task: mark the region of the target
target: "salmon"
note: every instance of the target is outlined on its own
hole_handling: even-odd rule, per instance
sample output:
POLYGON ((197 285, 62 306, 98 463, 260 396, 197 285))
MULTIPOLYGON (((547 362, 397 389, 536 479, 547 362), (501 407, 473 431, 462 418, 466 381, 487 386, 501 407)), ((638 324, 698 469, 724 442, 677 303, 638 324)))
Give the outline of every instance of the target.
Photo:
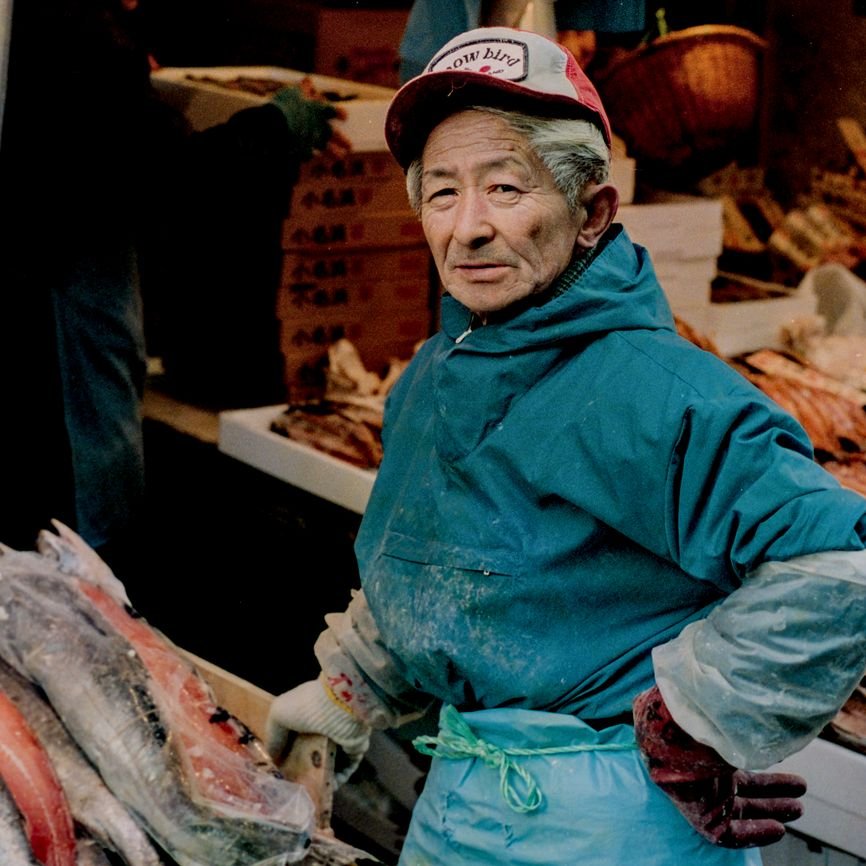
POLYGON ((6 786, 0 780, 0 862, 5 866, 42 866, 34 855, 25 830, 23 818, 6 786))
POLYGON ((35 686, 0 660, 0 689, 18 708, 46 751, 64 791, 74 822, 88 833, 92 841, 86 845, 79 843, 78 866, 94 861, 98 856, 96 843, 119 854, 126 866, 162 866, 162 860, 147 835, 122 803, 117 800, 66 730, 52 708, 35 686))
POLYGON ((0 692, 0 776, 21 815, 29 844, 37 860, 45 866, 76 866, 76 844, 72 817, 63 789, 52 764, 42 745, 18 707, 6 694, 0 692))
POLYGON ((91 839, 79 839, 77 846, 77 866, 112 866, 112 865, 101 845, 91 839))
POLYGON ((42 532, 34 552, 4 548, 0 557, 0 658, 39 686, 65 726, 115 796, 131 811, 161 848, 181 866, 280 866, 295 862, 347 864, 369 856, 316 829, 315 808, 304 787, 283 778, 260 743, 244 725, 216 704, 208 684, 171 641, 133 612, 122 585, 95 553, 71 530, 56 523, 58 534, 42 532))

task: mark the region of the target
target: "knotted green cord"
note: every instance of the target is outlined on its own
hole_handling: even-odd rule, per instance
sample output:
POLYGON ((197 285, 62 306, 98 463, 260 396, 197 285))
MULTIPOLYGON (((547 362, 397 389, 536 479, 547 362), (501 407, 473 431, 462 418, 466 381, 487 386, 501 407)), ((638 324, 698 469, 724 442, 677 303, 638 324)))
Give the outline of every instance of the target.
POLYGON ((440 735, 436 736, 421 736, 413 739, 413 745, 419 752, 433 757, 454 759, 477 758, 487 765, 499 771, 501 794, 513 812, 526 813, 539 809, 543 801, 543 794, 531 774, 512 758, 544 755, 593 751, 621 751, 637 749, 636 743, 584 744, 542 748, 503 748, 490 743, 477 736, 457 710, 449 704, 442 711, 440 735), (510 779, 515 774, 522 781, 524 790, 522 795, 510 779))

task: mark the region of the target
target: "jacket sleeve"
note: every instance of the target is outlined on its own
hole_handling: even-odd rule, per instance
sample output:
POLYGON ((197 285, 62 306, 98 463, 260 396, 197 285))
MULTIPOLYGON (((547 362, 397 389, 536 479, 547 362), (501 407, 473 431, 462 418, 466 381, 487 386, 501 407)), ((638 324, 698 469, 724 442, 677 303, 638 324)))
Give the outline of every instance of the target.
POLYGON ((693 738, 714 748, 733 766, 762 770, 806 746, 836 714, 858 684, 866 668, 866 550, 821 552, 797 557, 784 562, 766 562, 748 574, 742 584, 702 620, 689 625, 675 639, 654 649, 653 658, 657 684, 674 718, 693 738))
POLYGON ((345 612, 328 614, 325 619, 328 627, 318 638, 314 650, 329 687, 337 693, 345 686, 351 696, 351 710, 360 720, 377 729, 396 727, 420 717, 434 701, 430 696, 414 688, 402 675, 399 663, 390 653, 382 641, 363 592, 359 590, 353 594, 353 598, 345 612))

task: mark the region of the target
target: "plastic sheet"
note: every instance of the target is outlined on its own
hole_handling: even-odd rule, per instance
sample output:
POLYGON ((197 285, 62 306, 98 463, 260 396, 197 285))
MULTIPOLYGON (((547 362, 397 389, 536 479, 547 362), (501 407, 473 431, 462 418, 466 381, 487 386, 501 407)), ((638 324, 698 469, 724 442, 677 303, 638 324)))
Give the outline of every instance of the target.
POLYGON ((0 656, 25 676, 37 683, 84 753, 90 758, 105 783, 180 866, 272 866, 301 861, 316 849, 322 863, 349 863, 358 852, 334 839, 314 839, 315 809, 304 787, 280 777, 262 746, 242 724, 217 706, 207 683, 167 639, 120 604, 118 586, 88 560, 89 547, 64 529, 62 538, 41 546, 48 555, 5 550, 0 558, 0 656))
POLYGON ((866 664, 866 551, 829 551, 761 565, 705 619, 687 626, 677 638, 654 649, 653 658, 657 682, 674 718, 691 736, 715 749, 734 766, 762 770, 805 747, 835 715, 859 683, 866 664))

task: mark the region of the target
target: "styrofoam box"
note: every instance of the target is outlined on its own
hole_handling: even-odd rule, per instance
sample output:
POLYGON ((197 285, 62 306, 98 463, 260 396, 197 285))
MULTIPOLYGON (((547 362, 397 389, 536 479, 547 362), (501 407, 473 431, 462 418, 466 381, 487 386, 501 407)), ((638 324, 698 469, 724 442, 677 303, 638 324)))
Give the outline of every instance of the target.
POLYGON ((684 322, 701 335, 708 335, 711 328, 711 309, 709 304, 692 306, 680 305, 672 310, 677 317, 684 322))
POLYGON ((676 314, 685 309, 691 310, 697 308, 708 309, 711 301, 711 284, 717 273, 717 259, 710 257, 701 259, 675 260, 663 258, 653 260, 656 274, 672 308, 676 314))
POLYGON ((219 434, 218 447, 220 451, 283 481, 359 514, 363 514, 376 476, 375 470, 362 469, 304 444, 298 443, 270 430, 270 424, 287 406, 279 405, 249 409, 224 411, 219 414, 219 434))
POLYGON ((633 200, 635 188, 636 161, 631 158, 615 154, 611 160, 610 181, 618 188, 620 205, 630 204, 633 200))
POLYGON ((807 779, 808 790, 804 798, 804 816, 790 825, 797 831, 861 858, 866 858, 866 806, 863 795, 866 790, 866 755, 822 739, 817 739, 800 752, 786 759, 774 769, 801 774, 807 779))
POLYGON ((809 289, 801 288, 788 297, 760 300, 710 304, 710 324, 706 332, 716 345, 721 354, 729 357, 763 348, 783 349, 782 326, 798 318, 814 314, 816 310, 816 298, 809 289))
POLYGON ((723 249, 723 221, 721 200, 707 197, 683 196, 671 196, 663 200, 620 206, 615 220, 624 225, 632 240, 646 248, 656 264, 662 259, 685 260, 718 258, 723 249))
POLYGON ((363 152, 388 150, 384 138, 384 118, 387 107, 394 93, 393 89, 295 70, 269 66, 227 67, 167 67, 154 71, 151 76, 154 86, 164 99, 183 113, 194 130, 201 130, 226 121, 239 110, 266 103, 270 97, 228 88, 207 81, 195 80, 205 77, 225 81, 243 77, 278 81, 287 85, 293 85, 308 77, 317 91, 337 93, 341 98, 334 103, 345 111, 346 119, 334 123, 350 140, 354 151, 363 152))

